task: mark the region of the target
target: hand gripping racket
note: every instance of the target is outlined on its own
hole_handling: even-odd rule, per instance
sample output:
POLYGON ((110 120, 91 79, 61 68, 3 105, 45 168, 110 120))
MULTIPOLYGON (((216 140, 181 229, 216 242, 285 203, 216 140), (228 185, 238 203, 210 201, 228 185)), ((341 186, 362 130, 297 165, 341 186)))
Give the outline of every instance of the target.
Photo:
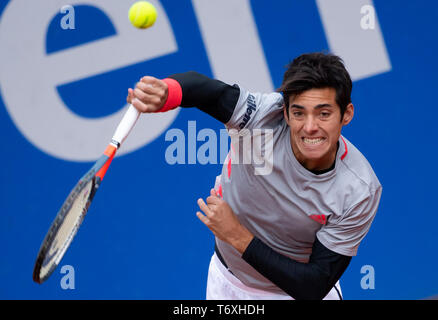
POLYGON ((33 274, 33 280, 38 283, 43 283, 53 273, 66 251, 77 232, 82 222, 94 196, 111 162, 117 151, 128 135, 138 119, 140 114, 136 108, 130 105, 123 118, 119 124, 110 143, 105 150, 103 154, 92 167, 79 181, 70 193, 54 219, 41 245, 35 264, 33 274))

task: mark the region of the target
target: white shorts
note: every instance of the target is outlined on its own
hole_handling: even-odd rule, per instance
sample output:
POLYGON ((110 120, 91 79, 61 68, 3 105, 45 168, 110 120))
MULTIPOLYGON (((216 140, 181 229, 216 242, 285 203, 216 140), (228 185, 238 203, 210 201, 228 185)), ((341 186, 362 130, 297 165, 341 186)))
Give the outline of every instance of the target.
MULTIPOLYGON (((207 300, 293 300, 293 298, 286 294, 278 294, 262 290, 249 287, 244 284, 237 278, 227 270, 225 266, 220 261, 216 254, 214 253, 211 259, 208 274, 206 297, 207 300)), ((340 300, 339 294, 342 295, 339 280, 323 300, 340 300), (336 291, 336 287, 339 293, 336 291)))

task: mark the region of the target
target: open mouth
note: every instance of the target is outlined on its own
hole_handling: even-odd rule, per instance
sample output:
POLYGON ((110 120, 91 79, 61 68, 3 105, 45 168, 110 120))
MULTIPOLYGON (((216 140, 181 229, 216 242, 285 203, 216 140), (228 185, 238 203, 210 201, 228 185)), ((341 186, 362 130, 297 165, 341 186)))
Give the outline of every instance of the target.
POLYGON ((327 139, 323 137, 311 138, 302 137, 302 142, 303 140, 304 144, 313 145, 317 145, 322 143, 327 139))

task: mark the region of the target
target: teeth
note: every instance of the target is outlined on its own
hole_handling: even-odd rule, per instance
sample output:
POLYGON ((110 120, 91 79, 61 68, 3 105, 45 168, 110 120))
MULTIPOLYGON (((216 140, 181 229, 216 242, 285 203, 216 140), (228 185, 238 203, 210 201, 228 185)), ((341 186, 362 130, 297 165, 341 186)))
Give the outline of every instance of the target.
POLYGON ((305 143, 312 144, 317 144, 323 141, 325 139, 323 138, 317 138, 313 139, 307 138, 303 138, 303 140, 305 143))

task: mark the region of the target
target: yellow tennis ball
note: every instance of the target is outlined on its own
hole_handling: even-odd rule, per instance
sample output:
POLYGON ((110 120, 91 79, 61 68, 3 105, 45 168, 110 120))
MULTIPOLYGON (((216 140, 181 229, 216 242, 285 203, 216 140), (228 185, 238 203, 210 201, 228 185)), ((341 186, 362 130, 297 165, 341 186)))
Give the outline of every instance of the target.
POLYGON ((129 10, 129 20, 131 21, 132 25, 138 28, 146 28, 150 27, 155 23, 157 16, 157 12, 154 6, 150 3, 146 1, 138 1, 131 6, 129 10))

